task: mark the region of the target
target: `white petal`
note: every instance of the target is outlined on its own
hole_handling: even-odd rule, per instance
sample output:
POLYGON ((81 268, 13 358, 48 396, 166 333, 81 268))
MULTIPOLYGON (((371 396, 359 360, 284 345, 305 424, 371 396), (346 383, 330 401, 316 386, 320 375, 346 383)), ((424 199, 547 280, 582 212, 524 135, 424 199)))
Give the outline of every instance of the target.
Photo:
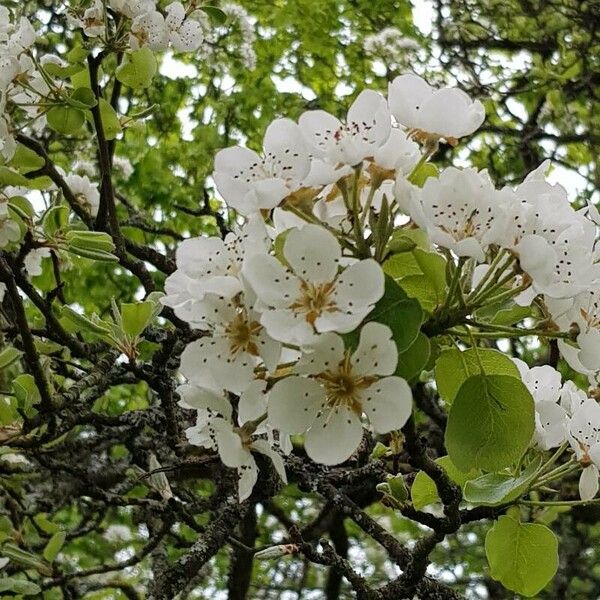
POLYGON ((271 160, 274 172, 283 179, 291 179, 298 183, 307 175, 310 169, 310 162, 308 148, 304 141, 299 126, 290 118, 277 119, 270 124, 265 132, 264 147, 266 158, 271 160))
POLYGON ((375 322, 369 322, 362 327, 358 346, 352 356, 352 363, 354 370, 358 373, 365 375, 382 375, 384 376, 393 374, 396 369, 397 363, 397 348, 392 338, 392 332, 388 326, 375 322))
POLYGON ((325 399, 324 389, 314 380, 298 376, 291 376, 276 383, 269 394, 268 407, 268 419, 271 426, 290 434, 302 433, 313 423, 325 399))
POLYGON ((579 359, 584 367, 593 371, 600 369, 600 330, 596 329, 591 329, 588 331, 580 334, 577 338, 577 342, 580 348, 579 359))
POLYGON ((271 373, 275 371, 279 362, 282 350, 281 343, 273 339, 267 334, 266 329, 262 328, 256 337, 259 354, 267 370, 271 373))
POLYGON ((433 89, 419 76, 412 74, 405 74, 395 78, 389 86, 388 101, 391 112, 398 122, 408 128, 421 128, 422 122, 421 114, 419 112, 426 101, 433 93, 433 89))
POLYGON ((238 423, 242 425, 247 422, 254 420, 266 413, 267 407, 267 396, 265 393, 266 385, 266 381, 262 380, 255 380, 249 385, 247 389, 242 392, 239 398, 238 409, 238 423))
POLYGON ((580 476, 579 483, 579 491, 581 499, 586 501, 591 500, 596 496, 599 488, 599 472, 595 465, 591 465, 585 468, 584 468, 580 476))
POLYGON ((254 358, 245 352, 239 352, 232 356, 230 343, 228 339, 223 337, 203 338, 188 345, 182 354, 180 370, 191 382, 203 387, 207 387, 211 389, 224 389, 239 394, 248 386, 253 379, 254 371, 254 358))
POLYGON ((320 156, 323 156, 330 140, 333 136, 342 126, 341 122, 337 118, 322 110, 305 111, 299 118, 299 126, 308 143, 318 151, 320 156))
POLYGON ((305 436, 305 449, 309 457, 316 462, 328 465, 334 465, 339 464, 347 460, 357 448, 361 441, 363 433, 361 422, 356 414, 344 407, 338 407, 332 410, 325 410, 318 418, 305 436))
POLYGON ((317 337, 316 342, 309 347, 303 349, 303 355, 294 367, 294 371, 299 374, 305 374, 312 375, 334 370, 344 358, 344 344, 341 337, 333 333, 326 333, 317 337))
POLYGON ((260 301, 267 306, 275 308, 286 308, 300 295, 300 283, 297 277, 285 269, 275 257, 266 255, 255 255, 248 259, 243 269, 244 276, 260 301))
POLYGON ((355 136, 365 147, 365 157, 372 153, 387 140, 391 131, 391 118, 385 98, 378 92, 371 90, 363 90, 357 97, 349 109, 347 117, 347 125, 353 133, 356 128, 355 136))
POLYGON ((249 453, 249 457, 245 464, 241 465, 238 469, 239 480, 238 485, 238 493, 240 502, 242 502, 248 498, 251 494, 258 477, 258 469, 254 459, 249 453))
POLYGON ((265 328, 270 337, 281 342, 300 346, 312 343, 317 338, 311 326, 302 315, 295 314, 292 310, 281 309, 279 310, 270 310, 263 312, 261 319, 261 323, 265 328))
POLYGON ((371 306, 363 309, 356 309, 354 312, 349 310, 344 312, 339 311, 323 313, 315 322, 315 329, 321 333, 329 332, 348 333, 356 329, 371 310, 371 306))
POLYGON ((308 225, 303 228, 290 230, 285 241, 283 252, 287 261, 296 275, 305 281, 315 284, 327 283, 333 281, 336 275, 341 254, 341 248, 335 237, 325 229, 316 225, 308 225))
POLYGON ((400 377, 393 376, 383 378, 370 386, 361 394, 363 411, 367 416, 375 431, 382 434, 390 431, 400 429, 406 422, 412 413, 412 392, 407 382, 400 377))
POLYGON ((239 435, 233 431, 231 423, 220 418, 216 418, 209 423, 208 427, 215 439, 217 444, 219 455, 223 464, 229 467, 236 468, 243 464, 247 459, 248 451, 243 447, 241 439, 239 435))
POLYGON ((258 439, 252 442, 252 448, 258 452, 270 458, 279 476, 284 483, 287 483, 287 477, 285 469, 285 464, 281 455, 272 448, 266 440, 258 439))
POLYGON ((181 399, 178 404, 184 408, 197 409, 208 409, 219 414, 228 420, 231 418, 232 408, 227 398, 223 395, 210 390, 204 389, 194 385, 185 384, 179 386, 176 390, 181 399))
POLYGON ((336 305, 345 310, 353 310, 375 304, 384 294, 384 273, 379 264, 374 259, 366 259, 355 263, 344 270, 340 275, 335 283, 334 294, 336 305))

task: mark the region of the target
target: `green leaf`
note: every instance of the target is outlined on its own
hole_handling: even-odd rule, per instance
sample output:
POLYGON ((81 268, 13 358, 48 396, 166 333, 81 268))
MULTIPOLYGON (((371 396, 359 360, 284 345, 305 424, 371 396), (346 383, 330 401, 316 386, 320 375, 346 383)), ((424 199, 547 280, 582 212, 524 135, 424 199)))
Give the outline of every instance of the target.
POLYGON ((13 391, 21 406, 26 409, 40 402, 41 397, 33 376, 29 374, 22 374, 15 378, 12 383, 13 391))
POLYGON ((535 460, 530 463, 520 476, 516 477, 506 473, 489 473, 467 482, 464 489, 464 499, 469 502, 479 505, 494 506, 511 502, 521 496, 528 488, 534 479, 542 460, 541 456, 537 456, 535 460))
POLYGON ((49 126, 57 132, 64 135, 71 135, 77 132, 83 125, 85 121, 85 116, 83 111, 78 108, 70 106, 54 106, 46 113, 47 121, 49 126))
POLYGON ((227 19, 227 14, 220 9, 214 6, 208 5, 204 5, 199 7, 199 9, 206 13, 212 20, 216 22, 217 25, 221 25, 225 23, 227 19))
POLYGON ((61 317, 66 319, 82 330, 102 336, 110 334, 110 326, 94 315, 95 319, 91 319, 77 312, 67 305, 64 305, 61 310, 61 317))
POLYGON ((544 525, 528 523, 523 524, 508 516, 501 516, 486 535, 485 548, 492 578, 500 582, 506 588, 527 597, 535 596, 539 592, 549 583, 556 573, 559 564, 558 551, 558 541, 553 532, 544 525))
POLYGON ((134 88, 145 88, 149 86, 157 70, 157 61, 152 51, 148 47, 144 47, 137 50, 132 51, 126 54, 123 63, 116 69, 116 76, 119 81, 125 85, 134 88))
POLYGON ((43 551, 43 555, 44 559, 51 563, 53 562, 65 543, 66 537, 66 532, 62 531, 57 531, 50 539, 46 545, 43 551))
POLYGON ((43 216, 43 226, 44 232, 49 236, 53 236, 56 232, 65 228, 68 224, 68 222, 70 211, 69 207, 62 205, 56 205, 49 208, 43 216))
POLYGON ((0 186, 29 186, 29 180, 21 174, 9 168, 4 166, 0 166, 0 186))
POLYGON ((68 100, 69 104, 78 108, 85 109, 89 109, 97 105, 97 101, 96 97, 91 88, 86 86, 82 86, 75 89, 68 100))
POLYGON ((38 585, 30 581, 13 577, 2 577, 0 580, 0 592, 12 592, 16 594, 27 595, 33 595, 40 594, 42 591, 38 585))
POLYGON ((67 232, 65 238, 68 245, 86 250, 95 251, 112 252, 115 248, 114 243, 111 236, 104 232, 81 230, 72 230, 67 232))
MULTIPOLYGON (((414 480, 411 489, 411 497, 414 508, 419 510, 428 505, 440 502, 440 500, 435 483, 425 472, 419 471, 414 480)), ((437 458, 435 462, 443 468, 453 482, 462 487, 470 479, 476 477, 479 473, 476 469, 464 474, 456 468, 452 462, 449 456, 437 458)))
POLYGON ((106 140, 111 140, 115 138, 117 134, 123 130, 117 114, 111 104, 102 98, 99 99, 99 108, 104 132, 106 140))
POLYGON ((390 475, 387 478, 386 482, 389 487, 390 494, 393 498, 399 502, 405 502, 408 498, 408 492, 402 473, 394 476, 390 475))
POLYGON ((426 180, 430 177, 438 177, 439 171, 435 164, 429 162, 425 162, 425 163, 421 165, 409 176, 408 180, 415 185, 422 188, 426 180))
POLYGON ((463 471, 468 471, 472 468, 478 468, 489 471, 496 471, 509 466, 519 459, 530 443, 534 430, 534 402, 532 396, 519 378, 503 375, 479 375, 470 376, 461 386, 453 403, 449 414, 445 437, 445 443, 448 453, 456 467, 463 471))
POLYGON ((377 302, 372 312, 368 315, 366 322, 375 321, 387 325, 392 331, 394 341, 400 353, 414 343, 420 331, 420 327, 423 321, 423 313, 421 308, 415 300, 409 298, 399 285, 390 277, 386 275, 384 296, 377 302))
POLYGON ((477 359, 478 355, 486 375, 507 375, 513 377, 520 378, 519 372, 515 364, 510 357, 496 350, 490 349, 468 349, 462 352, 454 348, 449 348, 441 352, 435 364, 435 376, 437 389, 441 398, 448 403, 452 403, 461 386, 469 377, 480 373, 480 367, 477 359))
POLYGON ((26 174, 37 170, 41 168, 45 165, 45 160, 35 152, 29 148, 19 143, 17 147, 14 155, 10 162, 10 166, 15 168, 22 174, 26 174))
POLYGON ((13 347, 9 346, 0 351, 0 370, 8 367, 16 361, 20 357, 21 353, 20 351, 13 347))
POLYGON ((155 306, 153 302, 139 302, 137 303, 125 303, 121 304, 121 312, 123 327, 123 331, 128 335, 135 338, 142 334, 145 329, 153 319, 155 306))
POLYGON ((47 63, 43 68, 46 73, 52 77, 54 77, 62 79, 66 79, 78 73, 84 69, 84 66, 81 64, 71 64, 66 66, 62 66, 54 63, 47 63))
POLYGON ((420 331, 413 343, 405 350, 399 353, 397 366, 395 375, 402 377, 408 381, 417 378, 426 367, 430 357, 431 351, 431 345, 428 337, 420 331))
POLYGON ((446 277, 446 260, 440 255, 434 252, 429 252, 417 246, 412 251, 394 254, 383 263, 384 272, 390 276, 403 288, 407 295, 418 300, 424 309, 431 312, 438 305, 443 302, 447 292, 446 277))

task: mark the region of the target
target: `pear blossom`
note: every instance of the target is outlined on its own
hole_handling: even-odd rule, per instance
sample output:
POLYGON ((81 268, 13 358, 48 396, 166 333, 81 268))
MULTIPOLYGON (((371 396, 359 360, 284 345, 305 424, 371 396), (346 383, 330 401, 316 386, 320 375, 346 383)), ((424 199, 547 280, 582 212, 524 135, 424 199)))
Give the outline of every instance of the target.
POLYGON ((191 238, 182 242, 176 252, 177 270, 167 278, 165 285, 166 295, 160 300, 164 305, 172 307, 178 317, 195 326, 199 320, 194 316, 197 304, 203 300, 205 294, 211 293, 231 298, 245 289, 241 277, 241 270, 244 263, 250 256, 259 253, 266 253, 270 243, 269 235, 264 223, 259 216, 250 218, 238 231, 230 233, 222 240, 216 237, 201 237, 191 238))
POLYGON ((139 14, 132 21, 129 38, 131 48, 135 50, 145 46, 155 51, 161 51, 166 50, 169 44, 169 31, 166 24, 164 16, 159 11, 153 10, 152 11, 139 14))
POLYGON ((75 174, 69 174, 63 178, 80 204, 89 212, 91 216, 96 216, 99 208, 100 196, 97 183, 93 183, 86 175, 82 176, 75 174))
POLYGON ((267 371, 272 372, 277 366, 281 352, 281 344, 268 335, 257 314, 245 306, 242 296, 231 299, 209 293, 197 304, 195 312, 196 325, 211 331, 212 337, 204 337, 189 344, 182 353, 180 369, 183 375, 193 384, 214 390, 227 390, 238 394, 244 391, 253 380, 255 368, 261 363, 267 371))
POLYGON ((8 216, 8 212, 1 214, 2 206, 6 206, 6 203, 0 201, 0 248, 6 247, 9 243, 14 242, 20 239, 21 233, 20 227, 16 221, 8 216))
POLYGON ((103 35, 105 28, 105 16, 103 3, 99 0, 94 0, 91 6, 84 11, 82 18, 75 17, 68 13, 67 14, 67 18, 69 25, 82 28, 86 36, 91 37, 97 37, 103 35))
POLYGON ((263 436, 266 428, 264 424, 256 426, 251 422, 263 414, 266 409, 266 399, 264 393, 266 382, 258 380, 248 391, 240 396, 238 407, 237 426, 233 423, 231 406, 226 398, 222 395, 191 386, 179 387, 178 391, 186 408, 194 408, 198 410, 196 426, 186 429, 187 440, 192 444, 209 448, 217 451, 223 463, 228 467, 237 469, 239 478, 238 491, 240 503, 249 497, 258 477, 258 468, 252 452, 257 452, 266 456, 270 459, 282 481, 287 484, 284 461, 281 456, 263 436))
POLYGON ((109 5, 114 11, 130 18, 133 18, 139 15, 154 11, 156 7, 156 0, 109 0, 109 5))
POLYGON ((39 248, 34 248, 28 252, 24 260, 24 267, 30 276, 38 276, 42 274, 42 259, 50 257, 51 253, 50 249, 46 247, 41 247, 39 248))
POLYGON ((386 142, 378 148, 373 155, 373 162, 379 167, 403 175, 409 174, 418 162, 421 156, 418 144, 409 138, 404 132, 397 128, 393 128, 386 142))
POLYGON ((311 343, 317 334, 332 331, 343 333, 349 332, 356 328, 382 296, 384 291, 384 276, 380 265, 372 259, 357 261, 339 272, 342 256, 340 244, 334 236, 322 227, 310 224, 300 229, 291 229, 287 235, 282 251, 289 269, 272 255, 255 255, 248 260, 243 269, 243 274, 258 299, 254 309, 262 313, 260 321, 271 337, 280 341, 298 345, 311 343))
POLYGON ((191 18, 186 18, 185 8, 181 2, 173 2, 165 8, 166 15, 165 22, 169 32, 169 39, 172 47, 179 52, 191 52, 197 50, 201 45, 203 41, 203 32, 201 24, 197 21, 191 18))
POLYGON ((560 373, 550 366, 546 365, 530 368, 523 360, 512 358, 519 371, 523 382, 533 397, 535 404, 535 430, 533 440, 534 445, 543 450, 560 446, 567 438, 568 413, 564 406, 567 401, 567 396, 572 395, 572 390, 566 389, 563 395, 560 373))
MULTIPOLYGON (((579 330, 576 340, 578 348, 577 356, 578 362, 586 369, 592 371, 600 371, 600 289, 596 288, 580 294, 569 300, 569 309, 554 318, 560 326, 566 329, 575 324, 579 330)), ((550 307, 556 307, 556 303, 550 303, 550 307)), ((570 365, 578 370, 575 365, 570 365)))
POLYGON ((248 215, 263 209, 273 209, 285 198, 300 188, 304 177, 309 173, 310 161, 308 149, 302 138, 298 125, 289 119, 277 119, 270 124, 265 133, 262 156, 250 149, 237 146, 224 149, 217 153, 215 160, 215 170, 213 176, 218 190, 227 204, 243 215, 248 215))
POLYGON ((432 242, 454 251, 456 255, 470 257, 482 262, 485 258, 485 251, 490 244, 497 242, 503 231, 507 217, 500 207, 496 190, 486 173, 469 168, 463 169, 449 167, 440 173, 439 178, 431 177, 426 180, 422 189, 415 186, 396 187, 397 199, 417 224, 426 231, 432 242), (409 193, 411 197, 409 202, 400 196, 409 193))
POLYGON ((397 350, 389 327, 371 321, 362 327, 357 348, 353 353, 344 349, 343 338, 333 333, 323 334, 301 358, 293 369, 295 374, 275 383, 269 396, 268 417, 270 424, 277 429, 292 434, 305 433, 305 451, 314 461, 330 465, 342 463, 356 450, 362 438, 362 415, 366 415, 375 432, 385 433, 402 427, 409 418, 412 408, 412 394, 406 380, 393 375, 397 364, 397 350))
POLYGON ((363 90, 351 105, 344 123, 334 116, 322 110, 308 111, 302 114, 299 120, 300 129, 313 149, 315 157, 319 158, 332 165, 342 164, 352 166, 359 164, 364 159, 371 156, 387 141, 391 131, 391 119, 384 96, 372 90, 363 90))
POLYGON ((595 497, 599 489, 600 443, 600 406, 594 400, 588 399, 576 409, 569 424, 569 441, 577 459, 583 468, 579 482, 580 496, 582 500, 590 500, 595 497))
POLYGON ((405 74, 397 77, 389 84, 388 99, 390 111, 397 121, 418 139, 430 137, 434 139, 444 138, 448 143, 455 144, 459 138, 471 134, 480 127, 485 118, 485 109, 479 100, 472 101, 466 93, 457 88, 449 88, 435 89, 419 76, 412 74, 405 74))
POLYGON ((17 146, 16 141, 9 128, 9 124, 6 118, 0 114, 0 155, 7 161, 11 160, 14 155, 17 146))

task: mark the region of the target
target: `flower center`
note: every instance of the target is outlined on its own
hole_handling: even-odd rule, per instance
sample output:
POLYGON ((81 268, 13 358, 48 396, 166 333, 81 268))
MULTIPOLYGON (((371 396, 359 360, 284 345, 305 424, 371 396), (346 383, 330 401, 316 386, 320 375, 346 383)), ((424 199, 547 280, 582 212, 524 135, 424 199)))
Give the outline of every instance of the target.
POLYGON ((369 387, 377 379, 373 377, 359 375, 353 372, 349 353, 347 353, 344 359, 335 370, 322 372, 317 377, 324 385, 326 396, 326 401, 329 408, 333 409, 337 407, 344 406, 359 416, 362 414, 361 391, 369 387))
POLYGON ((316 319, 322 314, 326 312, 337 312, 337 307, 331 296, 334 289, 334 283, 330 282, 317 285, 302 281, 301 286, 301 294, 291 306, 291 309, 297 314, 303 314, 307 322, 314 326, 316 319))
POLYGON ((230 341, 231 347, 231 353, 235 355, 238 352, 243 351, 255 356, 259 354, 256 342, 256 337, 263 327, 257 321, 251 321, 245 311, 240 311, 234 318, 225 328, 226 333, 230 341))

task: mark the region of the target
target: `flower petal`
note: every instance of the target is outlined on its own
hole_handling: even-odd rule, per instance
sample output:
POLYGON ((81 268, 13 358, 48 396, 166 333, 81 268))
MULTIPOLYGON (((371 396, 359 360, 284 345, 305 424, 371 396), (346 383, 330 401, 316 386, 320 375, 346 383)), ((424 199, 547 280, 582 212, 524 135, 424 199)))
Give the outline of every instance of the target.
POLYGON ((271 461, 283 483, 287 483, 287 477, 285 469, 285 464, 281 455, 274 450, 266 440, 258 439, 252 442, 252 449, 268 457, 271 461))
POLYGON ((330 370, 330 371, 337 367, 344 357, 344 344, 341 337, 333 333, 326 333, 317 337, 316 342, 303 350, 304 352, 302 356, 295 366, 294 371, 299 374, 312 375, 321 373, 330 370))
POLYGON ((328 465, 335 465, 346 461, 358 447, 362 439, 363 431, 361 421, 357 415, 345 407, 338 407, 324 411, 305 435, 305 449, 309 457, 316 462, 328 465))
POLYGON ((596 466, 592 464, 582 470, 579 481, 579 491, 581 499, 586 501, 591 500, 595 497, 599 489, 599 472, 596 466))
POLYGON ((195 385, 184 384, 179 386, 176 390, 181 399, 178 403, 181 407, 188 409, 208 409, 215 413, 219 414, 227 420, 231 419, 232 408, 227 398, 223 395, 210 390, 204 389, 195 385))
POLYGON ((265 414, 267 407, 267 396, 265 393, 266 385, 266 381, 262 380, 255 380, 242 392, 239 398, 238 409, 238 423, 242 425, 247 422, 254 420, 265 414))
POLYGON ((303 433, 314 421, 325 400, 325 394, 323 388, 314 380, 298 376, 290 376, 276 383, 269 394, 268 407, 268 419, 271 426, 290 434, 303 433))
POLYGON ((257 297, 264 305, 274 308, 285 308, 291 305, 300 294, 300 283, 297 277, 285 269, 275 257, 267 255, 255 255, 248 259, 242 270, 245 278, 254 291, 257 297))
POLYGON ((285 241, 283 252, 285 257, 295 274, 303 280, 315 284, 329 283, 334 280, 337 273, 339 261, 341 257, 341 248, 335 237, 325 229, 317 225, 308 225, 300 229, 295 228, 290 230, 285 241))
POLYGON ((400 429, 406 422, 412 413, 412 392, 407 382, 400 377, 392 376, 381 379, 370 386, 362 393, 363 409, 375 431, 382 434, 393 430, 400 429))
POLYGON ((379 264, 374 259, 366 259, 352 264, 342 272, 336 281, 334 291, 334 297, 336 305, 343 309, 353 310, 357 307, 363 307, 375 304, 384 295, 384 273, 379 264))
POLYGON ((397 348, 392 338, 392 332, 388 326, 375 322, 370 322, 365 324, 361 330, 359 342, 358 346, 352 356, 352 364, 355 371, 363 375, 392 375, 396 369, 398 353, 397 348))

